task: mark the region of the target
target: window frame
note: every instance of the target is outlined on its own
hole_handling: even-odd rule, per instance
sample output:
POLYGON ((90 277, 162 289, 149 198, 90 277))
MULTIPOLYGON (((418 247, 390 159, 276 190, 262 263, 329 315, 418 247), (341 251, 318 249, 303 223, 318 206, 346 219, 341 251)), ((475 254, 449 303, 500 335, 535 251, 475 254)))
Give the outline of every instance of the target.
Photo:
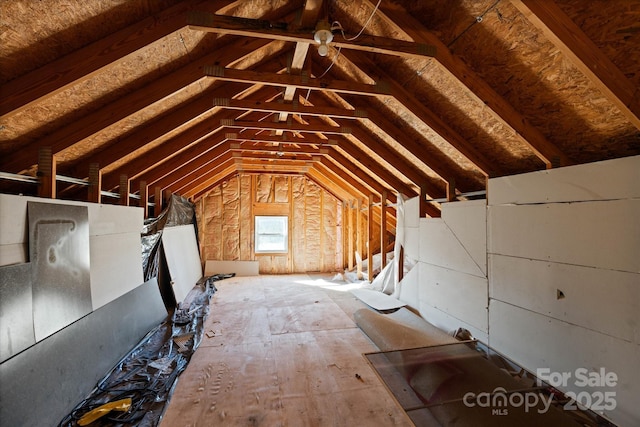
POLYGON ((289 215, 254 215, 254 254, 260 255, 289 254, 289 215), (270 218, 268 219, 278 218, 284 220, 284 233, 259 233, 259 221, 263 218, 270 218), (261 250, 258 247, 261 235, 264 236, 282 236, 283 238, 284 248, 261 250))

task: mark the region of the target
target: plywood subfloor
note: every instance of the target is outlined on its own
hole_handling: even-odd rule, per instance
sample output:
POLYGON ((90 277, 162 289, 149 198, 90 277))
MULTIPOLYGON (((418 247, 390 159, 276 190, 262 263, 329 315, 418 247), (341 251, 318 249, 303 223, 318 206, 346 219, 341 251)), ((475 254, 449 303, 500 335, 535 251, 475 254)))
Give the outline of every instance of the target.
POLYGON ((205 337, 186 370, 181 376, 160 427, 223 425, 236 426, 413 426, 361 354, 378 350, 353 322, 353 312, 365 306, 349 292, 349 285, 322 280, 321 276, 289 275, 283 276, 238 277, 215 283, 218 290, 211 302, 211 311, 205 326, 205 337))

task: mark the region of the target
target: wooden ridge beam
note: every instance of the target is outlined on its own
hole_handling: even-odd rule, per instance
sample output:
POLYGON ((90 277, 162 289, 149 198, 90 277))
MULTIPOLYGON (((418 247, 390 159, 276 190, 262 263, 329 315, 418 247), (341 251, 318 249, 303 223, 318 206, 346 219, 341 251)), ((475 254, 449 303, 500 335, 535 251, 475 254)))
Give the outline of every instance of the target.
POLYGON ((109 126, 181 90, 186 86, 203 78, 201 69, 208 63, 216 59, 226 64, 236 61, 252 53, 256 49, 265 44, 264 42, 253 45, 245 40, 239 40, 234 46, 224 50, 225 56, 221 57, 219 53, 207 55, 191 62, 187 65, 154 81, 142 88, 118 99, 106 106, 90 113, 68 125, 54 131, 39 140, 21 147, 19 151, 0 159, 0 170, 17 173, 31 167, 37 158, 37 151, 39 146, 51 146, 54 154, 59 152, 83 140, 109 126))
POLYGON ((560 50, 622 113, 636 128, 640 129, 640 101, 639 90, 625 75, 565 13, 558 6, 554 1, 516 0, 511 0, 512 4, 560 50))
POLYGON ((346 93, 355 95, 378 96, 386 96, 391 95, 388 84, 384 82, 380 82, 376 84, 370 84, 337 80, 312 78, 305 74, 295 75, 272 73, 247 70, 242 70, 217 66, 206 66, 203 71, 205 75, 222 81, 292 87, 308 90, 318 90, 341 93, 346 93))
POLYGON ((366 118, 369 112, 365 109, 347 109, 334 107, 304 106, 297 102, 288 103, 278 102, 266 102, 251 100, 239 100, 227 98, 214 98, 214 106, 218 106, 224 108, 275 113, 279 113, 298 114, 302 116, 322 116, 346 119, 366 118))
MULTIPOLYGON (((276 23, 268 21, 242 18, 230 16, 219 15, 203 12, 193 12, 188 14, 187 23, 191 29, 222 34, 228 34, 293 42, 315 44, 313 30, 305 29, 291 29, 287 23, 276 23)), ((348 41, 349 35, 344 39, 336 36, 331 43, 333 47, 411 58, 422 58, 434 56, 436 52, 433 46, 424 44, 361 34, 356 40, 348 41)))
POLYGON ((435 59, 440 65, 459 81, 469 89, 471 95, 475 97, 481 105, 486 105, 496 119, 513 130, 523 143, 527 144, 532 150, 548 168, 556 164, 561 166, 571 164, 570 159, 556 146, 551 142, 521 114, 515 110, 512 106, 457 56, 452 53, 448 47, 441 42, 437 36, 429 31, 407 12, 400 9, 396 6, 385 3, 380 6, 380 16, 395 27, 417 41, 435 45, 437 52, 435 59))
MULTIPOLYGON (((148 17, 117 32, 113 33, 24 75, 2 86, 2 96, 0 100, 0 119, 6 119, 23 110, 34 102, 55 95, 76 82, 86 80, 103 68, 115 63, 131 53, 148 45, 185 26, 184 16, 191 8, 204 6, 205 2, 201 0, 189 0, 167 8, 153 16, 148 17)), ((217 0, 215 4, 220 6, 230 2, 217 0)))

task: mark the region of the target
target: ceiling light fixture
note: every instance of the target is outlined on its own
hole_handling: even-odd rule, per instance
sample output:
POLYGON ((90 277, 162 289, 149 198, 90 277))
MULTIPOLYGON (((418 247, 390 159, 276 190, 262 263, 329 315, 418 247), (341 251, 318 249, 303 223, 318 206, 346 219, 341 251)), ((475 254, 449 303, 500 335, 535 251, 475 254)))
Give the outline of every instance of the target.
POLYGON ((328 21, 319 21, 316 27, 316 31, 314 34, 314 40, 319 43, 318 50, 318 54, 323 57, 327 55, 328 51, 328 45, 333 39, 333 35, 331 31, 331 27, 328 21))

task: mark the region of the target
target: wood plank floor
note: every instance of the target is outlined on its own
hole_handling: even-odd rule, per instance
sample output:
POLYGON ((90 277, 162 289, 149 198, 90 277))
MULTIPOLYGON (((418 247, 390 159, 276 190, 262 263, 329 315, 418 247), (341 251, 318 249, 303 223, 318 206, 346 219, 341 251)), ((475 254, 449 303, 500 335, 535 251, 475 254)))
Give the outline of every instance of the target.
POLYGON ((411 422, 364 359, 363 353, 378 350, 353 322, 353 312, 364 305, 348 292, 349 285, 330 282, 328 276, 289 275, 232 278, 215 283, 218 290, 211 302, 210 313, 205 325, 205 337, 179 380, 160 427, 201 426, 413 426, 411 422))

